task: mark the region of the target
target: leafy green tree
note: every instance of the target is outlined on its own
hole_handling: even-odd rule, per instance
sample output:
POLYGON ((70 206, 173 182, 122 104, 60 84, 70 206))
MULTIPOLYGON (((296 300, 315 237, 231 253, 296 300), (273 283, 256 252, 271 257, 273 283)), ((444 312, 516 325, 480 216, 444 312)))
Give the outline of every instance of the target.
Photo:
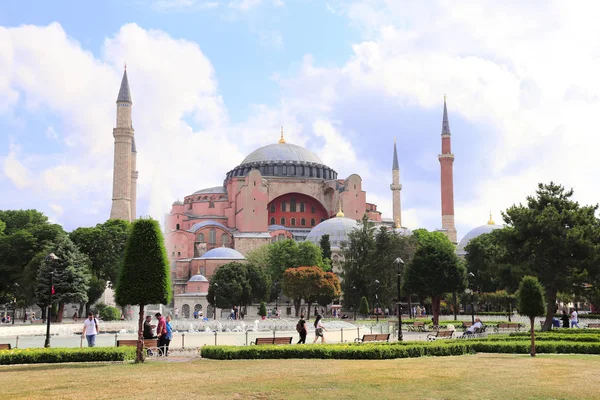
POLYGON ((324 272, 319 266, 302 266, 304 267, 290 268, 285 271, 283 278, 283 291, 285 295, 293 299, 297 317, 298 316, 301 302, 304 299, 308 307, 307 318, 310 318, 310 314, 311 304, 315 302, 321 296, 335 297, 340 295, 340 289, 339 278, 334 274, 330 272, 324 272))
POLYGON ((260 303, 259 310, 258 314, 263 317, 265 317, 267 315, 267 311, 266 304, 264 301, 260 303))
POLYGON ((536 353, 534 328, 535 324, 535 317, 543 315, 545 310, 544 289, 536 277, 530 276, 526 276, 521 281, 518 292, 518 308, 520 314, 529 317, 530 321, 531 349, 530 355, 534 357, 536 353))
POLYGON ((353 304, 352 296, 363 296, 372 295, 374 297, 373 287, 375 278, 371 277, 373 259, 375 253, 374 224, 368 220, 366 214, 359 223, 358 227, 348 234, 348 241, 341 244, 342 253, 344 258, 342 277, 343 278, 342 287, 344 295, 344 304, 353 304))
POLYGON ((434 325, 439 325, 440 303, 445 293, 462 292, 466 286, 466 269, 459 261, 453 245, 442 232, 429 232, 421 228, 413 233, 419 242, 416 252, 406 271, 404 286, 407 291, 423 297, 431 296, 432 304, 434 325))
POLYGON ((321 237, 319 244, 320 244, 321 252, 323 259, 327 259, 331 260, 332 258, 331 245, 330 241, 330 237, 327 233, 321 237))
POLYGON ((52 296, 53 305, 58 305, 58 310, 57 321, 62 322, 64 306, 67 303, 77 303, 87 301, 87 291, 90 278, 88 270, 89 266, 89 259, 83 254, 79 250, 66 235, 59 235, 45 250, 45 254, 54 253, 58 259, 54 260, 44 257, 38 271, 36 291, 37 302, 40 306, 48 304, 49 293, 54 289, 54 293, 52 296), (53 289, 50 285, 50 279, 51 273, 53 276, 53 289))
POLYGON ((290 268, 295 268, 300 266, 313 265, 319 266, 323 271, 329 271, 331 268, 330 262, 323 259, 320 248, 314 244, 307 241, 299 243, 290 239, 286 239, 269 245, 268 268, 272 282, 281 282, 284 271, 290 268))
POLYGON ((170 268, 163 236, 158 222, 150 218, 136 220, 132 225, 132 229, 127 241, 124 258, 121 265, 115 291, 115 299, 119 305, 139 305, 138 334, 138 341, 136 362, 144 362, 143 343, 143 331, 144 307, 149 304, 169 304, 172 295, 170 277, 170 268))
POLYGON ((236 262, 232 262, 221 266, 215 272, 211 279, 207 297, 208 302, 214 307, 223 308, 228 308, 239 305, 245 306, 255 301, 265 300, 269 292, 268 280, 265 272, 261 269, 251 264, 244 264, 236 262))
POLYGON ((502 215, 510 233, 505 241, 506 251, 515 259, 515 263, 524 263, 531 274, 537 277, 545 289, 546 309, 546 319, 543 330, 550 330, 558 291, 574 294, 574 288, 585 283, 578 280, 584 274, 589 274, 590 284, 598 272, 598 252, 600 240, 600 221, 594 216, 599 206, 582 206, 571 198, 574 192, 552 182, 548 184, 539 184, 535 196, 528 196, 526 205, 513 205, 502 215))
POLYGON ((121 311, 117 308, 112 306, 107 306, 100 311, 100 318, 104 321, 112 321, 119 320, 121 315, 121 311))
POLYGON ((360 299, 360 304, 359 311, 361 315, 366 316, 369 314, 370 310, 368 301, 365 295, 360 299))
POLYGON ((41 225, 45 225, 49 224, 47 216, 37 210, 31 209, 26 210, 0 210, 0 221, 4 221, 5 227, 4 234, 10 235, 18 231, 25 230, 29 230, 41 225))
POLYGON ((264 270, 265 271, 269 271, 269 251, 271 244, 266 244, 248 252, 245 256, 246 260, 251 264, 264 270))

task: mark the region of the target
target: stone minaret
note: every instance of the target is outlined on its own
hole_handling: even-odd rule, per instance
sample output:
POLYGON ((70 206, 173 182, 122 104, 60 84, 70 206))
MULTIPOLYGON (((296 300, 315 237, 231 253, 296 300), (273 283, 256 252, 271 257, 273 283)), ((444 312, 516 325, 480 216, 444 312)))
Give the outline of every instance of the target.
POLYGON ((444 105, 441 138, 442 138, 442 152, 438 157, 441 168, 441 200, 442 222, 442 229, 446 234, 452 243, 457 243, 457 234, 455 226, 453 187, 453 166, 454 156, 451 151, 451 136, 447 113, 446 98, 444 95, 444 105))
POLYGON ((132 126, 131 109, 132 103, 126 70, 126 66, 125 69, 116 103, 117 103, 117 119, 116 126, 113 130, 113 135, 115 139, 114 154, 113 181, 113 193, 110 219, 120 219, 131 221, 135 216, 136 190, 137 178, 138 174, 136 170, 136 152, 134 138, 134 130, 132 126))
POLYGON ((402 187, 400 183, 400 174, 399 167, 396 144, 396 139, 394 139, 393 163, 392 168, 392 183, 390 186, 393 196, 393 220, 396 228, 401 228, 401 199, 400 194, 402 187))

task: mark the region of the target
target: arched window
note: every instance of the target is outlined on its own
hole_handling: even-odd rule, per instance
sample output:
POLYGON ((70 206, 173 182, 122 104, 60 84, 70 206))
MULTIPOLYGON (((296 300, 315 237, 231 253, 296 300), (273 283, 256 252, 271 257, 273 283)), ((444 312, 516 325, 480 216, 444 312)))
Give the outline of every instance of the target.
POLYGON ((296 200, 293 196, 290 200, 290 212, 296 212, 296 200))
POLYGON ((311 208, 311 212, 312 214, 316 213, 316 209, 313 205, 311 208))
POLYGON ((180 228, 180 224, 176 224, 176 230, 179 230, 180 228))
POLYGON ((283 225, 285 225, 285 219, 283 216, 280 220, 280 224, 283 225))
POLYGON ((291 167, 290 165, 290 175, 293 176, 296 174, 296 168, 293 164, 291 167))
POLYGON ((209 244, 216 244, 216 229, 214 228, 212 228, 209 233, 209 244))
POLYGON ((311 225, 313 228, 316 224, 316 222, 314 218, 312 218, 311 221, 311 225))
POLYGON ((229 236, 225 233, 224 232, 221 236, 221 240, 223 245, 226 246, 230 245, 229 244, 229 236))
POLYGON ((204 236, 204 234, 202 233, 198 233, 196 237, 196 241, 199 242, 203 242, 205 241, 204 236))
POLYGON ((270 225, 275 225, 276 222, 275 217, 271 217, 270 220, 270 225))
POLYGON ((306 221, 305 218, 302 218, 301 221, 301 226, 305 226, 306 225, 306 221))
POLYGON ((184 304, 182 307, 182 313, 184 318, 188 319, 190 316, 190 306, 188 304, 184 304))
POLYGON ((300 208, 300 212, 305 212, 305 204, 306 203, 302 202, 300 204, 299 202, 300 208))
POLYGON ((286 203, 285 201, 281 203, 281 210, 282 212, 286 212, 286 203))
POLYGON ((278 242, 279 241, 285 240, 285 235, 281 234, 279 234, 277 238, 278 238, 278 242))
POLYGON ((291 225, 294 226, 296 225, 296 220, 295 218, 291 218, 291 225))
POLYGON ((271 213, 275 213, 276 211, 276 205, 273 203, 271 203, 270 207, 270 211, 271 213))

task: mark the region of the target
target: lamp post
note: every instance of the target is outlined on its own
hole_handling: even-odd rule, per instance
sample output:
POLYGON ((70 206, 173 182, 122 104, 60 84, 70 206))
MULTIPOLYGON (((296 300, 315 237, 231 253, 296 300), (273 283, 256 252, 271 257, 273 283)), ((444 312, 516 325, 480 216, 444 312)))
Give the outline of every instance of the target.
POLYGON ((401 299, 401 277, 403 270, 404 265, 404 261, 399 257, 394 260, 397 268, 397 289, 398 301, 397 305, 398 319, 398 341, 403 341, 402 330, 402 322, 401 299))
POLYGON ((471 272, 469 272, 468 276, 469 286, 471 286, 467 289, 466 293, 470 293, 471 301, 471 308, 472 324, 474 324, 474 302, 473 285, 472 278, 474 278, 475 274, 471 272))
POLYGON ((357 290, 356 286, 352 286, 353 294, 353 300, 354 306, 353 304, 354 312, 354 319, 356 322, 356 310, 357 306, 356 301, 357 295, 357 290))
MULTIPOLYGON (((50 280, 49 301, 46 315, 47 321, 47 325, 45 342, 44 347, 49 349, 50 345, 50 329, 52 309, 53 282, 54 268, 50 273, 50 280)), ((55 263, 59 259, 54 253, 50 253, 46 258, 46 261, 51 264, 55 263)))
POLYGON ((379 322, 378 303, 379 303, 378 296, 378 291, 380 282, 377 280, 375 280, 376 287, 375 302, 375 307, 376 319, 377 325, 379 322))
POLYGON ((214 293, 215 292, 214 296, 215 298, 214 315, 214 320, 218 319, 217 318, 217 290, 218 286, 219 286, 217 282, 214 283, 215 289, 214 293))

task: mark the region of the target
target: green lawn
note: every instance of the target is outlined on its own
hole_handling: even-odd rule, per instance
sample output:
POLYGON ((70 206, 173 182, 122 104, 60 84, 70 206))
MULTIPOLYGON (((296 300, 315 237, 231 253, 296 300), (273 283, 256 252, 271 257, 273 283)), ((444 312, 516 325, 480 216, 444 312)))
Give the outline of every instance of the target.
POLYGON ((600 397, 600 357, 584 355, 540 355, 534 358, 523 355, 478 354, 469 356, 384 360, 247 360, 227 361, 199 360, 192 362, 164 362, 150 361, 143 365, 102 363, 11 366, 0 367, 0 398, 21 399, 78 399, 86 398, 109 399, 153 399, 165 397, 173 399, 337 399, 497 399, 579 399, 600 397))

